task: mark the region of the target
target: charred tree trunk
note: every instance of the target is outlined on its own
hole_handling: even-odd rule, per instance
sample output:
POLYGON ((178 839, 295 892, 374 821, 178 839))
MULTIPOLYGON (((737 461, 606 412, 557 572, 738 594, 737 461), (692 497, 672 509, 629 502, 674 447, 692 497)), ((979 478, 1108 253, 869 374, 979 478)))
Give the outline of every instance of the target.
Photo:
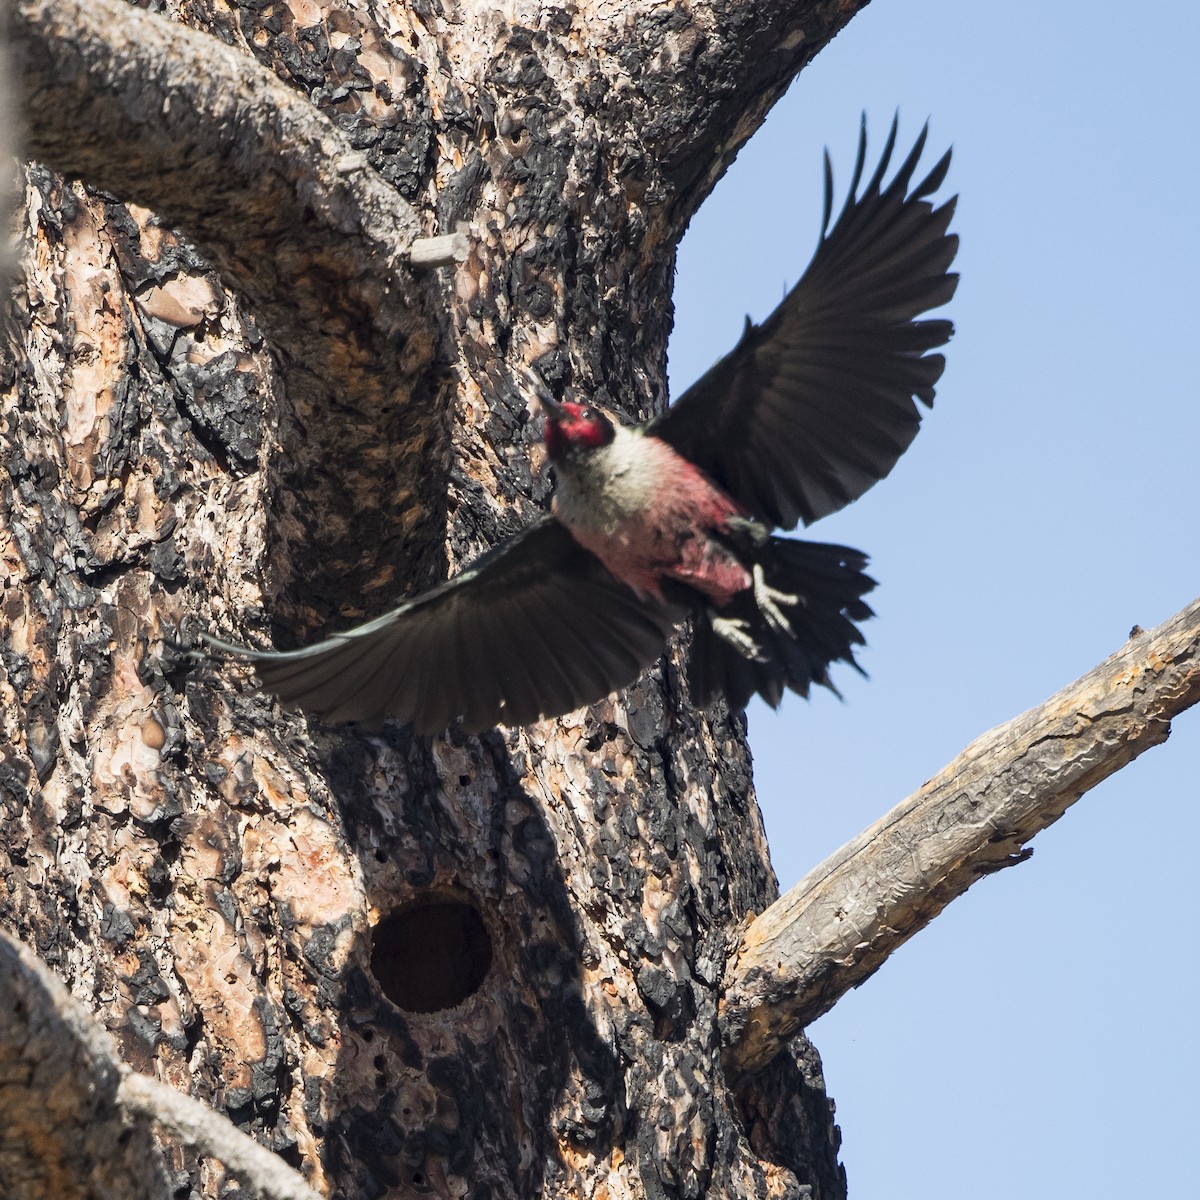
MULTIPOLYGON (((173 27, 114 0, 13 5, 27 88, 30 150, 22 264, 3 369, 3 645, 0 651, 0 912, 114 1035, 123 1061, 212 1104, 334 1196, 840 1197, 845 1188, 816 1053, 799 1037, 767 1069, 734 1086, 723 1072, 718 1007, 723 970, 745 922, 776 897, 739 716, 691 706, 677 652, 624 696, 563 720, 471 738, 418 739, 399 726, 372 735, 279 713, 237 669, 193 668, 176 648, 202 626, 242 640, 288 644, 381 610, 436 581, 526 521, 546 497, 537 444, 513 369, 532 360, 633 417, 662 405, 675 247, 691 214, 794 74, 848 18, 856 4, 459 3, 455 0, 155 4, 212 39, 175 44, 173 27), (466 226, 466 260, 421 271, 401 259, 410 240, 466 226)), ((179 1194, 220 1195, 221 1166, 170 1149, 179 1194)), ((13 1196, 96 1195, 32 1170, 7 1182, 13 1196)))

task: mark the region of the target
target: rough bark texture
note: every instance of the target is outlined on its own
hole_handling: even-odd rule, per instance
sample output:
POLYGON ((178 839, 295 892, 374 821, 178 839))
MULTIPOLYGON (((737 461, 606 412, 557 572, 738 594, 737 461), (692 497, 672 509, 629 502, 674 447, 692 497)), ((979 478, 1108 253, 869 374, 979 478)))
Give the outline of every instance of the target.
MULTIPOLYGON (((279 713, 234 670, 191 670, 172 642, 199 622, 235 638, 295 640, 396 603, 517 527, 546 495, 527 411, 510 372, 530 360, 631 415, 662 403, 674 249, 690 214, 793 75, 855 10, 855 3, 518 4, 177 0, 154 7, 227 43, 208 70, 124 23, 143 16, 106 4, 18 4, 23 36, 44 48, 24 61, 32 135, 24 257, 3 370, 3 645, 0 651, 0 913, 111 1029, 125 1062, 213 1104, 333 1196, 839 1196, 845 1190, 819 1064, 804 1041, 736 1090, 722 1076, 717 1004, 730 936, 775 895, 739 719, 691 707, 676 655, 623 698, 553 723, 466 740, 330 729, 279 713), (411 277, 399 254, 415 234, 447 234, 465 220, 472 251, 459 268, 411 277), (293 113, 252 60, 326 118, 306 177, 284 120, 255 121, 254 112, 293 113), (357 204, 387 186, 398 244, 357 204), (358 152, 346 191, 318 157, 358 152), (49 169, 87 172, 131 208, 49 169), (87 37, 121 58, 80 50, 87 37), (68 127, 90 130, 83 155, 68 127)), ((179 1187, 215 1197, 224 1185, 219 1163, 169 1149, 179 1187)), ((12 1197, 58 1195, 29 1178, 9 1185, 12 1197)))
MULTIPOLYGON (((143 253, 125 238, 124 272, 158 358, 190 356, 218 302, 216 266, 270 346, 288 413, 279 424, 280 452, 266 469, 278 472, 277 502, 287 511, 268 526, 272 558, 293 560, 308 579, 307 598, 324 619, 342 600, 382 586, 382 577, 438 567, 444 523, 448 386, 436 347, 446 308, 436 288, 420 287, 406 267, 419 216, 343 130, 264 66, 211 38, 133 9, 122 0, 44 0, 19 6, 13 23, 31 147, 42 161, 153 210, 156 219, 186 232, 190 244, 164 256, 152 245, 143 253), (364 559, 356 542, 378 543, 364 559)), ((244 467, 258 459, 260 404, 254 393, 224 383, 238 368, 233 359, 220 359, 203 383, 208 408, 195 431, 221 466, 244 467)))
POLYGON ((119 1200, 158 1200, 175 1190, 164 1169, 162 1156, 148 1133, 153 1121, 181 1140, 221 1159, 253 1196, 266 1200, 317 1200, 317 1195, 294 1170, 209 1107, 151 1078, 131 1072, 119 1058, 114 1041, 31 950, 0 929, 0 1195, 48 1194, 66 1200, 74 1197, 119 1200))
POLYGON ((1169 735, 1171 719, 1200 701, 1200 604, 1200 599, 1150 633, 1136 629, 1123 649, 1036 708, 981 736, 914 794, 816 868, 751 923, 729 965, 722 1011, 729 1046, 725 1062, 735 1076, 765 1066, 794 1033, 830 1009, 840 996, 869 977, 892 952, 981 877, 1026 860, 1033 851, 1024 844, 1056 820, 1087 791, 1169 735))
POLYGON ((122 1070, 112 1042, 29 950, 0 932, 0 1194, 8 1196, 45 1195, 67 1200, 161 1200, 170 1193, 168 1176, 148 1130, 128 1128, 118 1098, 122 1070))

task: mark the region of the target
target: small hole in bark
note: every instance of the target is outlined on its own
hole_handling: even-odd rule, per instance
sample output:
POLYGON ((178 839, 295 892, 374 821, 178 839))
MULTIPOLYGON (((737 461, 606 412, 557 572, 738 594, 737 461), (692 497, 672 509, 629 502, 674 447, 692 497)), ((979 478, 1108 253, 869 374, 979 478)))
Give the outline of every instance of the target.
POLYGON ((493 961, 491 942, 479 910, 470 901, 441 891, 411 902, 385 916, 374 929, 371 963, 372 971, 384 995, 402 1011, 428 1013, 456 1007, 479 989, 493 961))

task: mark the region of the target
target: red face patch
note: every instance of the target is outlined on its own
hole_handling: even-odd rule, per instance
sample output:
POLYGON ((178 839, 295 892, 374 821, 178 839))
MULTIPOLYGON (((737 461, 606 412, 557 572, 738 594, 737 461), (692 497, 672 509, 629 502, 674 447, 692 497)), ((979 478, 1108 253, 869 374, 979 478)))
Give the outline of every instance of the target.
POLYGON ((574 449, 595 449, 612 441, 613 427, 609 419, 597 409, 573 402, 563 402, 556 417, 547 416, 545 427, 545 443, 549 454, 552 458, 574 449))

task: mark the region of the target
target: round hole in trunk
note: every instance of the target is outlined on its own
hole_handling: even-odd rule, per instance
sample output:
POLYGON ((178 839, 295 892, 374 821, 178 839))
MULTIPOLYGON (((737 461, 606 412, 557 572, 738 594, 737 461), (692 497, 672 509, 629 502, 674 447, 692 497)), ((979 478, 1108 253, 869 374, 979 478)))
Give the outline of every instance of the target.
POLYGON ((408 902, 382 918, 373 933, 371 969, 384 995, 401 1010, 416 1013, 429 1013, 456 1007, 476 992, 482 984, 492 962, 492 944, 480 912, 473 903, 453 893, 437 892, 408 902))

